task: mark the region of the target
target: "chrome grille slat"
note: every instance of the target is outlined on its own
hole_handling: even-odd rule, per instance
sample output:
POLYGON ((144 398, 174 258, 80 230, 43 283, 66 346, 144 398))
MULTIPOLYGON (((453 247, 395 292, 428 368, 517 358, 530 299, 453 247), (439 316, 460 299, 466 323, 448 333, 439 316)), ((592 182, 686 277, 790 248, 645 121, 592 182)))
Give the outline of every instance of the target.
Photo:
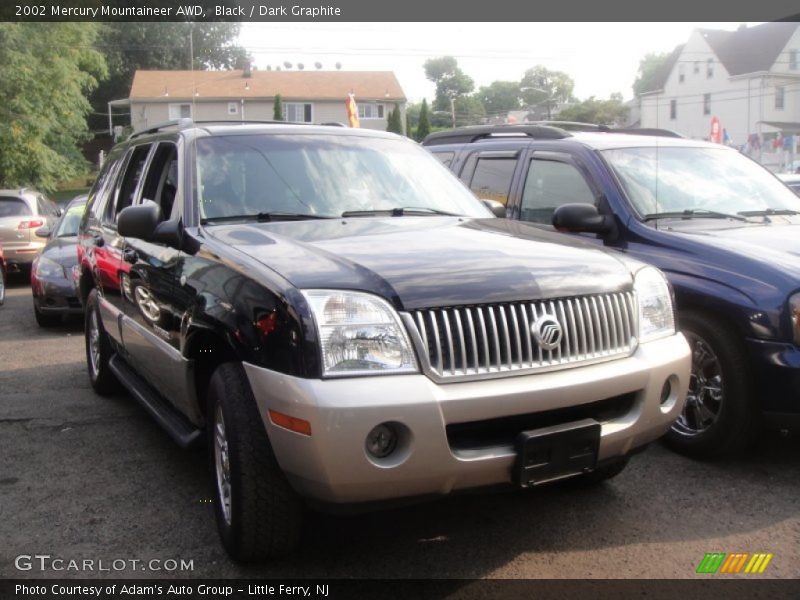
POLYGON ((416 330, 418 342, 427 353, 427 363, 433 375, 449 380, 487 376, 501 376, 508 373, 556 369, 579 364, 597 362, 627 356, 634 350, 638 331, 635 296, 630 292, 623 292, 529 302, 511 302, 481 305, 447 307, 412 311, 405 323, 416 330), (533 329, 543 315, 556 320, 561 327, 561 341, 554 349, 544 351, 534 337, 533 329))

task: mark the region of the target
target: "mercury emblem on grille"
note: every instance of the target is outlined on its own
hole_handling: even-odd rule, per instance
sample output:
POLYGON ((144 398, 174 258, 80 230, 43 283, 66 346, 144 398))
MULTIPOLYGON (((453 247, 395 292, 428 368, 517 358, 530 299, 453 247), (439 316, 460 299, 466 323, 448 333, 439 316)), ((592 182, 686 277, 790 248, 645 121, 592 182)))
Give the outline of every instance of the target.
POLYGON ((563 331, 561 326, 557 319, 552 315, 544 314, 536 320, 531 327, 534 338, 540 347, 544 350, 553 350, 558 347, 562 339, 563 331))

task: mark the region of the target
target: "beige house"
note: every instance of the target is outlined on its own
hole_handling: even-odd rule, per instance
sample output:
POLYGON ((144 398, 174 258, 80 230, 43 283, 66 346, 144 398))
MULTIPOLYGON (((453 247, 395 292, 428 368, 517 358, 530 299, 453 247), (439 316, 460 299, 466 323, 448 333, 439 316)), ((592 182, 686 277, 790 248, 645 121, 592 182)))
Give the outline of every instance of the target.
POLYGON ((400 108, 404 124, 406 97, 394 73, 389 71, 369 72, 347 71, 267 71, 251 70, 211 71, 161 71, 139 70, 135 74, 129 98, 125 101, 114 101, 113 106, 127 105, 130 109, 131 123, 134 130, 144 129, 165 121, 188 117, 198 121, 272 120, 274 113, 274 98, 279 93, 282 99, 284 120, 291 122, 320 123, 334 122, 347 123, 345 101, 351 92, 356 96, 361 128, 386 130, 388 117, 396 103, 400 108))

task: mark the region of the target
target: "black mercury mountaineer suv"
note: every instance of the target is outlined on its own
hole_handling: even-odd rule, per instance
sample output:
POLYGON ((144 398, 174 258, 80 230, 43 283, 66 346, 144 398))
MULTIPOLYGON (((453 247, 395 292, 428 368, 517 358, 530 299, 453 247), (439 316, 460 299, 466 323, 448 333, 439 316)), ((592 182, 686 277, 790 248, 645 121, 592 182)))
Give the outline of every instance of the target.
POLYGON ((181 124, 143 132, 112 151, 91 192, 80 229, 81 293, 86 305, 86 348, 90 381, 98 394, 110 393, 121 383, 182 446, 207 433, 219 531, 225 548, 237 560, 252 560, 286 553, 297 543, 304 501, 316 506, 359 505, 500 484, 525 487, 573 476, 597 481, 618 474, 630 453, 662 435, 682 410, 691 362, 687 342, 675 332, 669 286, 657 270, 516 222, 498 219, 429 154, 413 143, 389 134, 314 125, 181 124))

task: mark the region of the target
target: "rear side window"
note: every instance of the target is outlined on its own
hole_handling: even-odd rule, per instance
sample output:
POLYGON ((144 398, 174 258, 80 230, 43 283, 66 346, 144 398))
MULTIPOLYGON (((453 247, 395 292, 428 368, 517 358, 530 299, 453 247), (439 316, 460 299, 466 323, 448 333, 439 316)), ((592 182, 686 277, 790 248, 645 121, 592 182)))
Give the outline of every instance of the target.
POLYGON ((30 209, 26 202, 17 198, 9 197, 0 197, 0 218, 22 216, 28 216, 32 214, 30 209))
POLYGON ((449 167, 451 164, 454 157, 454 152, 432 152, 433 156, 439 160, 444 166, 449 167))
POLYGON ((540 223, 551 224, 553 214, 556 208, 564 204, 579 203, 595 204, 595 196, 579 170, 572 164, 550 160, 541 160, 533 159, 530 164, 524 187, 521 209, 521 220, 540 223))
POLYGON ((513 173, 517 162, 517 158, 479 158, 469 186, 478 198, 494 200, 507 205, 513 173))

